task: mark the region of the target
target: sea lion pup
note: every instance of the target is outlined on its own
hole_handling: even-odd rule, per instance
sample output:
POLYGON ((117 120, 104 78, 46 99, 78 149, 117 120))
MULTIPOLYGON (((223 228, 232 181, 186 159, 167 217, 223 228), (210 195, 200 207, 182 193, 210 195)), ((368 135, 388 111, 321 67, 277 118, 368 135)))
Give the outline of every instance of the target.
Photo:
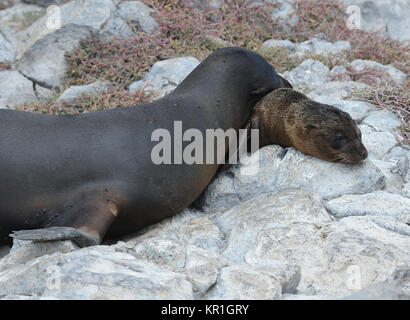
MULTIPOLYGON (((100 244, 103 238, 116 238, 133 233, 144 227, 181 212, 197 198, 210 182, 221 164, 215 163, 200 163, 188 164, 179 159, 183 157, 172 143, 174 157, 171 163, 154 164, 152 153, 162 137, 153 138, 153 133, 158 129, 169 134, 169 141, 178 141, 174 123, 182 124, 183 130, 194 129, 205 138, 207 129, 227 131, 230 127, 237 130, 244 128, 255 104, 270 91, 290 84, 276 73, 270 64, 258 54, 242 48, 224 48, 215 51, 198 65, 173 92, 159 100, 146 104, 75 115, 48 115, 12 110, 0 110, 0 243, 5 242, 12 230, 14 238, 33 241, 72 240, 81 246, 100 244)), ((180 146, 182 150, 192 142, 184 140, 180 146)), ((226 145, 223 151, 228 152, 230 147, 226 145)))
POLYGON ((265 96, 260 102, 256 104, 250 119, 248 127, 259 130, 259 140, 260 147, 270 144, 276 144, 288 147, 293 147, 309 155, 328 161, 352 164, 360 162, 367 158, 367 151, 361 140, 361 131, 349 114, 331 106, 313 101, 303 94, 291 89, 277 89, 265 96))

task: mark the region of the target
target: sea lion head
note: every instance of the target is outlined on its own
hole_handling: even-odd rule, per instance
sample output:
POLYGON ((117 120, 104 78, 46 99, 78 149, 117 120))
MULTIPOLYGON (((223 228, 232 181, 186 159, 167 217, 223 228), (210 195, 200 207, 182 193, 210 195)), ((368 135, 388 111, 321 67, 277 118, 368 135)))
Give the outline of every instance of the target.
POLYGON ((307 107, 312 107, 303 119, 307 123, 301 123, 297 125, 297 129, 292 133, 292 140, 295 147, 303 152, 327 161, 347 163, 352 164, 360 162, 366 159, 368 154, 366 149, 362 142, 362 135, 360 130, 349 114, 329 105, 319 103, 310 100, 303 102, 307 107))
POLYGON ((301 93, 290 89, 276 89, 265 98, 255 107, 254 122, 256 115, 262 132, 262 144, 272 143, 287 146, 292 146, 305 153, 327 161, 353 164, 358 163, 366 159, 368 154, 366 149, 362 142, 361 131, 349 114, 335 107, 314 101, 301 93))

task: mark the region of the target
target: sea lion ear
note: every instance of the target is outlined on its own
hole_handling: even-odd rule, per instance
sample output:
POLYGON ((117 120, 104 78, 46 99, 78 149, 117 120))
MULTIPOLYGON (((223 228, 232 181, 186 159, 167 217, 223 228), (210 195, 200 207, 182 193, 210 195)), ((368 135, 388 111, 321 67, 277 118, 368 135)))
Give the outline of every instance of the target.
POLYGON ((268 94, 268 93, 273 90, 264 87, 260 88, 253 90, 250 94, 250 95, 255 96, 264 95, 268 94))
POLYGON ((280 81, 281 81, 282 88, 288 88, 293 89, 293 87, 291 83, 289 81, 282 77, 280 77, 280 81))

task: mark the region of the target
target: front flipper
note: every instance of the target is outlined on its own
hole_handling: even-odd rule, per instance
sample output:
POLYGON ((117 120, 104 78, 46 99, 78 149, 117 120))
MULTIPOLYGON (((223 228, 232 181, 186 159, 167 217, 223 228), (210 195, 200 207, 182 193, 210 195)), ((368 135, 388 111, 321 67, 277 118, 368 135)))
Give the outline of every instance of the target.
POLYGON ((29 240, 37 242, 71 240, 81 247, 96 245, 100 244, 105 234, 118 214, 118 209, 117 205, 114 201, 105 199, 95 200, 95 197, 84 197, 72 205, 64 209, 62 214, 55 219, 46 227, 42 229, 26 230, 15 231, 10 236, 15 239, 24 240, 29 240))
POLYGON ((81 247, 97 245, 100 243, 99 237, 94 237, 71 227, 50 227, 42 229, 24 230, 16 231, 9 235, 14 239, 31 241, 38 242, 56 241, 65 240, 71 240, 81 247))

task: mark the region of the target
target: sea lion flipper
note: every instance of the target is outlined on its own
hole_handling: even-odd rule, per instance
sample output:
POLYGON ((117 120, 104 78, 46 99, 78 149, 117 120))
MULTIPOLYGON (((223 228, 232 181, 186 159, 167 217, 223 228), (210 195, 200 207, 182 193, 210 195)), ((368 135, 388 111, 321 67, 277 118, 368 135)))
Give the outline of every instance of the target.
POLYGON ((14 231, 15 232, 9 235, 14 239, 31 241, 38 242, 57 241, 64 240, 71 240, 81 247, 95 245, 99 244, 100 240, 99 239, 86 234, 86 233, 71 227, 48 227, 50 228, 28 230, 24 230, 14 231))
POLYGON ((67 210, 65 215, 62 215, 61 220, 57 220, 53 222, 52 226, 42 229, 22 230, 16 231, 10 235, 14 239, 35 241, 36 242, 71 240, 81 247, 96 245, 100 244, 106 232, 111 225, 118 213, 117 205, 114 202, 101 200, 88 201, 84 200, 79 202, 69 210, 67 210), (85 212, 87 214, 80 214, 85 212))

